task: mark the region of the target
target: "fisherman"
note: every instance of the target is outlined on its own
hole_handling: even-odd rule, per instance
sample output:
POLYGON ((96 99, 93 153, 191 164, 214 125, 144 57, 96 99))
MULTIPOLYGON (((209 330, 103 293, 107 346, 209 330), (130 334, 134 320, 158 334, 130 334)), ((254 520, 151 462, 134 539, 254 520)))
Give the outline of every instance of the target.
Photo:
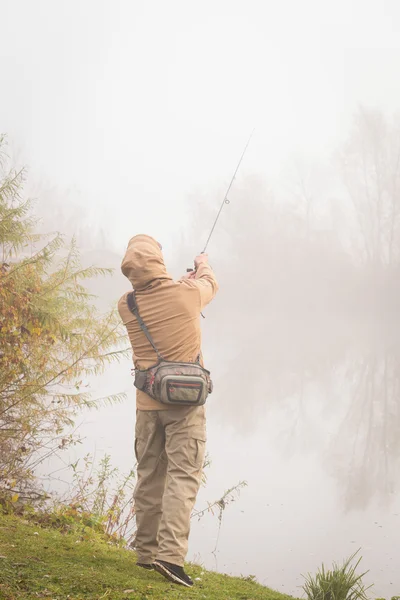
POLYGON ((132 347, 135 372, 141 375, 149 373, 153 376, 142 385, 137 384, 136 406, 135 452, 137 463, 137 483, 134 494, 137 531, 134 544, 137 554, 137 565, 149 570, 154 569, 170 581, 189 587, 194 583, 183 569, 187 553, 191 514, 200 485, 205 453, 206 431, 205 406, 169 404, 155 398, 151 391, 156 372, 151 370, 160 358, 176 363, 198 364, 200 378, 190 385, 194 389, 197 382, 209 372, 202 369, 200 315, 203 309, 216 295, 218 286, 214 273, 208 263, 208 254, 201 254, 194 259, 195 270, 176 282, 168 274, 164 263, 161 244, 148 235, 137 235, 130 240, 121 267, 123 273, 131 282, 134 292, 124 294, 118 304, 119 313, 128 333, 132 347))

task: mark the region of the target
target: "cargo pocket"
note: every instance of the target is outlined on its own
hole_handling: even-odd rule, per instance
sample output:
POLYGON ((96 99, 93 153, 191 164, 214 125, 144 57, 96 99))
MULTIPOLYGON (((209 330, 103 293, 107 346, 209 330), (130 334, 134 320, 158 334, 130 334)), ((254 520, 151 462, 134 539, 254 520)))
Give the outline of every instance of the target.
POLYGON ((135 456, 137 463, 139 463, 143 456, 144 446, 145 448, 146 443, 143 439, 136 437, 135 440, 134 446, 134 450, 135 456))
POLYGON ((134 452, 137 463, 139 463, 143 458, 150 440, 153 440, 156 434, 156 422, 157 416, 151 411, 138 411, 136 417, 135 431, 134 452))
POLYGON ((202 469, 204 463, 206 444, 206 434, 203 428, 197 428, 192 431, 189 439, 187 447, 188 449, 187 458, 190 465, 198 470, 202 469))

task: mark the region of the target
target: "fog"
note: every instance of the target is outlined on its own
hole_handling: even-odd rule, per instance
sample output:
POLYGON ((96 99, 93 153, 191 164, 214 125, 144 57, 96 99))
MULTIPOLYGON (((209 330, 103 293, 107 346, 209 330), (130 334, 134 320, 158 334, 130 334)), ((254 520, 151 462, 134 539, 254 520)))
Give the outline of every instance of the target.
MULTIPOLYGON (((216 300, 206 309, 203 323, 204 355, 216 387, 208 403, 208 449, 212 460, 207 485, 200 493, 199 506, 241 480, 249 482, 239 499, 226 510, 218 536, 218 521, 210 516, 193 525, 189 556, 209 567, 235 574, 254 574, 263 584, 298 595, 301 575, 333 560, 342 560, 360 547, 376 597, 399 594, 398 543, 399 534, 400 334, 398 322, 400 246, 400 136, 398 75, 400 67, 400 6, 393 0, 320 2, 316 0, 271 2, 234 1, 192 2, 0 0, 0 131, 8 133, 15 163, 29 165, 27 191, 36 198, 43 231, 61 230, 66 236, 76 235, 85 262, 115 267, 113 279, 91 283, 103 308, 112 306, 129 286, 118 269, 129 236, 146 232, 161 241, 169 270, 178 278, 202 249, 250 130, 256 130, 208 250, 221 287, 216 300)), ((126 402, 78 417, 84 444, 63 459, 65 463, 87 453, 110 453, 114 464, 127 471, 132 467, 135 402, 129 361, 124 361, 93 384, 102 394, 126 391, 126 402)))

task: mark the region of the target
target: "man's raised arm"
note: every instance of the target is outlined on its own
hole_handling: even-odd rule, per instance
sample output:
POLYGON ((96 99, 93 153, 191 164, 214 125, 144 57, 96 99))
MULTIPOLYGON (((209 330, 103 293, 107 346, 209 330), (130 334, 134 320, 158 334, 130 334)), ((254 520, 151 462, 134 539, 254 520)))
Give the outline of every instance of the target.
POLYGON ((195 263, 195 271, 193 271, 182 279, 188 281, 190 280, 190 284, 196 287, 200 293, 200 310, 202 310, 215 296, 219 288, 214 272, 208 263, 208 254, 201 254, 195 258, 194 265, 195 263))

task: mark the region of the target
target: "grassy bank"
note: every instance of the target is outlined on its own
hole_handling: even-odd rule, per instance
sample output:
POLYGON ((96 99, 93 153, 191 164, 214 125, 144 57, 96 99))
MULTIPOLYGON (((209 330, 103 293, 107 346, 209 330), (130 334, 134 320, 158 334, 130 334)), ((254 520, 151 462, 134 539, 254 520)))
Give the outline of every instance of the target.
POLYGON ((201 567, 188 566, 188 572, 196 579, 194 588, 188 589, 170 584, 154 572, 147 572, 134 566, 135 557, 133 553, 111 545, 90 529, 63 534, 53 529, 44 529, 33 523, 14 517, 0 516, 0 599, 5 600, 31 600, 40 598, 56 600, 132 600, 197 599, 206 600, 283 600, 287 597, 251 581, 204 571, 201 567))

